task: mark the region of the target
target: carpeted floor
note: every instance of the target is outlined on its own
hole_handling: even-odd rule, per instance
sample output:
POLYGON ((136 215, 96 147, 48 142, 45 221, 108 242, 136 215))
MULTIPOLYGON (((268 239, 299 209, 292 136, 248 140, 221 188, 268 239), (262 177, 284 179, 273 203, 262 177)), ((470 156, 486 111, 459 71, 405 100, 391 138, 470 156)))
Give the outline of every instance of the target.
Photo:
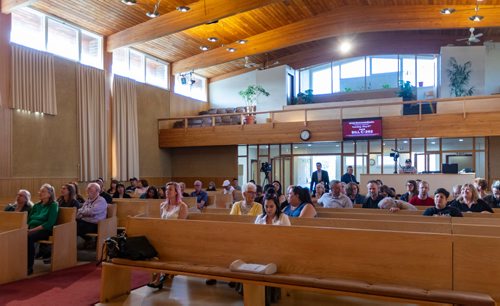
MULTIPOLYGON (((90 263, 75 267, 3 285, 0 285, 0 305, 20 306, 27 305, 48 306, 71 305, 75 306, 84 305, 92 305, 98 302, 99 298, 101 267, 96 267, 95 263, 90 263)), ((137 288, 146 284, 150 279, 150 274, 143 272, 138 272, 134 271, 132 275, 132 288, 137 288)))

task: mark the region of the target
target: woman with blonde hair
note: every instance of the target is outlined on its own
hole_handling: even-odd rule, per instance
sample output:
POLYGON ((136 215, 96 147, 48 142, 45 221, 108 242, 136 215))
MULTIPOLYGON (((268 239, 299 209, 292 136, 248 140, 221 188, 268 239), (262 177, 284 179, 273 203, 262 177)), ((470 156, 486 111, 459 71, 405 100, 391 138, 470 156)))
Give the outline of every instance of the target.
POLYGON ((462 185, 461 193, 459 197, 455 200, 450 203, 450 206, 454 207, 458 209, 462 212, 476 212, 491 213, 495 213, 492 209, 485 201, 480 198, 478 193, 476 189, 473 184, 467 183, 462 185))

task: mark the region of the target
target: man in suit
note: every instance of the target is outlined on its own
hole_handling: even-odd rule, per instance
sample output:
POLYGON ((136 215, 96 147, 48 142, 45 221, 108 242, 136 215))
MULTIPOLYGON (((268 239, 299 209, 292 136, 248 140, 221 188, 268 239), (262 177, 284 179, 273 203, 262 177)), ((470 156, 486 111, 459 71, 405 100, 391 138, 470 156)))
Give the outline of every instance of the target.
POLYGON ((329 190, 329 179, 328 172, 323 170, 322 169, 322 164, 318 161, 316 164, 317 171, 314 171, 311 178, 310 189, 314 196, 314 192, 316 184, 323 182, 325 186, 325 191, 328 192, 329 190))

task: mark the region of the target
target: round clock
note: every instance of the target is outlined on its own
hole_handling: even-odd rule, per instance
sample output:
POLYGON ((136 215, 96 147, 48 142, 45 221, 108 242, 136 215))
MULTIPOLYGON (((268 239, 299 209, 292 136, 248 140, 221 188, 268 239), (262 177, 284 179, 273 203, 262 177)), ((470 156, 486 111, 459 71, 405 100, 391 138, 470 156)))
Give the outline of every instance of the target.
POLYGON ((311 132, 308 130, 305 130, 301 131, 300 135, 300 139, 304 141, 306 141, 310 139, 311 137, 311 132))
POLYGON ((370 166, 374 166, 376 163, 377 162, 373 159, 370 159, 369 162, 370 166))

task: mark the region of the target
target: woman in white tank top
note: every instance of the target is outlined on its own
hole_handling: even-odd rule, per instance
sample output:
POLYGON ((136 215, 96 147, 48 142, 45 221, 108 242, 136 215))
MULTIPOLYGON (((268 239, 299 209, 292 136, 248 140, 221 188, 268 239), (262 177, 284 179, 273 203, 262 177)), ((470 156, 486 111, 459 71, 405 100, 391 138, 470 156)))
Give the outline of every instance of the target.
MULTIPOLYGON (((174 182, 170 182, 166 184, 166 201, 160 204, 161 219, 187 219, 188 213, 188 207, 182 200, 182 195, 179 183, 174 182)), ((162 289, 164 282, 168 275, 161 273, 154 273, 153 276, 153 282, 148 283, 148 287, 162 289)))

